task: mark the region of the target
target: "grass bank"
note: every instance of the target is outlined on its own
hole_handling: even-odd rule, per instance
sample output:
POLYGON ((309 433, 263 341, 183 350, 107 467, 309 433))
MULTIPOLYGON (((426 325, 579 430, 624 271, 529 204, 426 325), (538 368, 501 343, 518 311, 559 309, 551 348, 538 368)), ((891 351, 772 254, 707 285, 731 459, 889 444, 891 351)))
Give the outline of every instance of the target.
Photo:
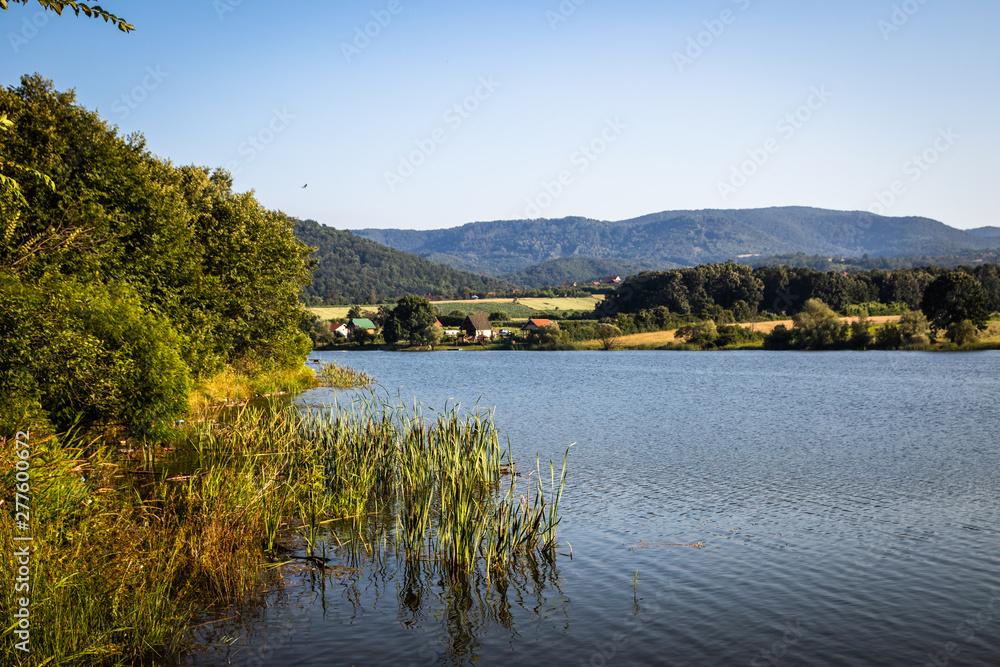
MULTIPOLYGON (((17 566, 11 549, 5 549, 0 570, 0 609, 14 609, 18 596, 30 595, 31 653, 23 662, 9 617, 0 634, 0 664, 137 664, 172 655, 190 646, 192 619, 219 618, 257 602, 284 562, 280 538, 296 532, 311 546, 324 526, 334 526, 345 553, 357 555, 379 550, 383 562, 393 556, 406 563, 427 561, 447 574, 503 572, 521 555, 554 555, 556 514, 564 478, 551 469, 549 495, 538 484, 533 500, 518 494, 507 472, 511 460, 489 413, 462 416, 454 409, 429 420, 417 412, 372 398, 354 407, 306 413, 275 403, 242 409, 232 420, 202 422, 190 428, 176 444, 175 458, 185 461, 185 469, 139 466, 120 458, 117 448, 72 434, 30 441, 31 554, 28 593, 15 593, 17 566)), ((14 521, 16 455, 7 442, 0 453, 1 502, 0 541, 9 545, 24 532, 14 521)))

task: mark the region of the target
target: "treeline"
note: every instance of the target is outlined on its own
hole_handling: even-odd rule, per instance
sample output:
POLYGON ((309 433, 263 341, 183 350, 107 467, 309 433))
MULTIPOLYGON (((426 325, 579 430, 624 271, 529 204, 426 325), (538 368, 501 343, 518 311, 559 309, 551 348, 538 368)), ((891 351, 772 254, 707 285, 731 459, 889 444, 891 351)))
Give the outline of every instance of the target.
POLYGON ((818 299, 836 311, 844 312, 853 307, 868 305, 872 308, 891 305, 895 308, 920 309, 928 286, 940 277, 953 274, 967 275, 982 289, 986 308, 991 312, 1000 311, 1000 265, 983 264, 973 268, 944 269, 935 267, 919 267, 886 271, 878 269, 854 273, 822 272, 807 268, 780 266, 751 267, 731 262, 660 272, 646 272, 629 278, 598 307, 597 316, 613 318, 621 314, 667 324, 672 317, 694 314, 715 320, 727 310, 736 321, 796 315, 810 299, 818 299))
POLYGON ((800 252, 740 261, 751 266, 774 266, 778 265, 809 268, 823 272, 832 271, 846 271, 853 272, 877 269, 885 270, 906 269, 927 266, 934 266, 946 268, 956 268, 960 266, 974 266, 987 262, 996 262, 1000 255, 1000 239, 997 240, 998 249, 993 251, 971 250, 954 254, 912 257, 870 257, 866 255, 861 257, 847 258, 824 255, 809 255, 800 252))
POLYGON ((0 90, 0 166, 0 434, 30 423, 57 427, 121 424, 143 434, 186 411, 192 383, 229 368, 247 372, 300 366, 310 344, 298 325, 304 314, 298 295, 309 279, 308 248, 293 236, 293 221, 282 213, 264 209, 250 193, 235 193, 227 172, 192 166, 179 167, 148 152, 141 134, 122 137, 95 113, 77 105, 73 91, 57 92, 50 81, 36 75, 23 77, 19 86, 0 90))
POLYGON ((513 286, 505 281, 459 270, 447 265, 436 263, 417 255, 385 246, 347 231, 330 228, 311 220, 295 222, 295 235, 303 242, 315 248, 312 258, 316 264, 313 282, 305 288, 305 296, 310 305, 337 305, 357 303, 373 304, 392 301, 404 295, 438 295, 453 298, 467 298, 473 294, 481 295, 491 291, 507 291, 513 286))

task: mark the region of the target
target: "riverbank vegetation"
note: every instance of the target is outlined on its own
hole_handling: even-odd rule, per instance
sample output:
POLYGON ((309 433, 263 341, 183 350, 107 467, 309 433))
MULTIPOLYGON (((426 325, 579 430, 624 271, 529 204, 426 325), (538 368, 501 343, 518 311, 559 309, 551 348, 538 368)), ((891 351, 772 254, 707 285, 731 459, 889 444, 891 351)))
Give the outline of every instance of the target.
POLYGON ((291 218, 261 206, 251 194, 233 192, 231 176, 224 170, 175 165, 150 153, 141 135, 119 136, 116 128, 76 103, 73 91, 57 92, 50 82, 36 75, 22 77, 20 85, 0 90, 0 162, 4 175, 0 190, 0 434, 13 435, 13 429, 58 432, 70 429, 117 429, 126 437, 156 437, 194 407, 229 399, 302 387, 306 380, 301 370, 310 342, 298 325, 305 314, 298 297, 310 274, 309 248, 295 239, 291 218))
MULTIPOLYGON (((554 558, 558 506, 567 472, 548 468, 544 489, 539 468, 531 482, 515 483, 509 447, 503 445, 491 414, 463 414, 455 407, 431 418, 371 395, 350 406, 306 413, 274 402, 240 409, 222 420, 202 421, 176 434, 173 452, 156 462, 148 451, 131 453, 79 434, 32 440, 32 654, 39 664, 134 664, 166 658, 193 647, 192 623, 211 623, 256 605, 281 568, 303 560, 292 557, 302 547, 321 569, 325 561, 313 550, 319 539, 328 544, 324 556, 436 568, 444 578, 501 577, 523 559, 554 558)), ((9 553, 0 572, 0 607, 14 609, 15 568, 9 553)), ((16 534, 12 511, 0 512, 0 539, 9 545, 16 534)), ((14 636, 9 628, 0 635, 0 655, 14 657, 14 636)), ((14 470, 13 447, 2 447, 0 465, 5 472, 14 470)))

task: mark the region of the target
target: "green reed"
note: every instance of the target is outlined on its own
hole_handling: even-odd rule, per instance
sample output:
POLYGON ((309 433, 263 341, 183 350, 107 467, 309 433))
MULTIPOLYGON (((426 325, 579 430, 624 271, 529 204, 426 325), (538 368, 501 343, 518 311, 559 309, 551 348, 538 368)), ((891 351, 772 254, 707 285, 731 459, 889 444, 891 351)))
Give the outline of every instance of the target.
POLYGON ((337 388, 369 387, 374 383, 374 378, 363 371, 359 371, 333 362, 324 362, 318 371, 317 377, 322 386, 337 388))
MULTIPOLYGON (((460 416, 457 406, 427 419, 417 408, 407 409, 368 393, 350 407, 308 413, 275 404, 243 408, 226 421, 197 423, 176 446, 187 451, 186 469, 157 474, 118 459, 115 448, 71 434, 35 444, 32 456, 33 549, 31 591, 33 664, 130 664, 153 661, 182 649, 194 614, 253 602, 267 586, 271 561, 280 560, 279 538, 301 528, 311 553, 323 531, 344 547, 345 557, 383 562, 391 556, 458 574, 476 571, 502 576, 521 556, 554 555, 557 508, 565 481, 566 459, 558 479, 551 468, 549 497, 537 482, 533 501, 519 493, 517 480, 502 473, 511 467, 510 443, 502 444, 491 413, 460 416)), ((0 568, 0 608, 14 609, 14 563, 9 549, 0 568)), ((4 500, 13 497, 13 447, 0 452, 0 491, 4 500)), ((30 663, 18 659, 11 627, 0 627, 0 665, 30 663)), ((15 534, 12 511, 0 512, 0 542, 11 544, 15 534)))

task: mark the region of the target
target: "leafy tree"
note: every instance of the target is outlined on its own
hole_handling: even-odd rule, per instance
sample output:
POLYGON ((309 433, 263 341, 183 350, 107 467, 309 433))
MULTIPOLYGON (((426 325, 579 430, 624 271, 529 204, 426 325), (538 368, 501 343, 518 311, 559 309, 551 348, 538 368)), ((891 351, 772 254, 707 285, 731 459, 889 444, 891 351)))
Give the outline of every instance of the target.
POLYGON ((363 317, 362 310, 359 305, 353 305, 348 311, 346 316, 348 320, 359 318, 363 317))
POLYGON ((683 340, 687 343, 693 345, 706 349, 713 347, 718 337, 718 331, 714 320, 707 320, 697 324, 686 325, 677 330, 675 336, 683 340))
POLYGON ((425 298, 414 296, 407 296, 399 299, 393 313, 393 319, 395 323, 391 332, 396 341, 403 338, 408 339, 411 345, 417 341, 425 338, 437 319, 435 310, 430 301, 425 298))
POLYGON ((433 349, 435 346, 439 345, 444 336, 443 326, 433 325, 425 329, 423 342, 428 345, 433 349))
POLYGON ((899 325, 892 323, 883 325, 876 330, 875 337, 875 345, 881 349, 899 349, 903 344, 903 337, 899 325))
POLYGON ((959 346, 965 346, 975 341, 978 337, 979 331, 975 325, 969 320, 963 320, 959 322, 953 322, 947 329, 946 336, 951 342, 959 346))
POLYGON ((489 314, 488 319, 492 322, 501 322, 505 321, 509 318, 506 313, 502 311, 496 311, 489 314))
POLYGON ((531 345, 536 348, 541 349, 554 349, 561 345, 563 340, 562 332, 558 323, 553 322, 552 324, 546 325, 530 332, 528 338, 531 345))
MULTIPOLYGON (((61 1, 57 0, 36 0, 45 10, 50 10, 61 16, 63 10, 67 8, 72 9, 77 17, 81 13, 90 18, 99 18, 116 25, 123 32, 128 33, 136 28, 124 20, 104 10, 98 5, 70 0, 61 1)), ((0 0, 0 9, 8 11, 8 0, 0 0)), ((9 2, 28 4, 29 0, 9 0, 9 2)))
POLYGON ((928 320, 935 337, 941 329, 947 329, 951 324, 967 320, 981 330, 986 328, 989 317, 988 302, 986 292, 974 277, 962 271, 952 271, 940 276, 927 286, 921 302, 921 309, 928 320))
POLYGON ((867 349, 873 340, 871 329, 872 324, 867 312, 863 310, 856 319, 850 324, 850 343, 852 347, 859 349, 867 349))
POLYGON ((793 317, 795 338, 797 347, 808 349, 823 349, 837 346, 845 340, 848 327, 842 325, 837 315, 829 306, 817 299, 808 299, 805 304, 803 310, 793 317))
POLYGON ((594 330, 595 336, 601 343, 603 349, 607 351, 615 348, 619 343, 622 336, 622 332, 618 327, 611 324, 603 323, 597 325, 594 330))

